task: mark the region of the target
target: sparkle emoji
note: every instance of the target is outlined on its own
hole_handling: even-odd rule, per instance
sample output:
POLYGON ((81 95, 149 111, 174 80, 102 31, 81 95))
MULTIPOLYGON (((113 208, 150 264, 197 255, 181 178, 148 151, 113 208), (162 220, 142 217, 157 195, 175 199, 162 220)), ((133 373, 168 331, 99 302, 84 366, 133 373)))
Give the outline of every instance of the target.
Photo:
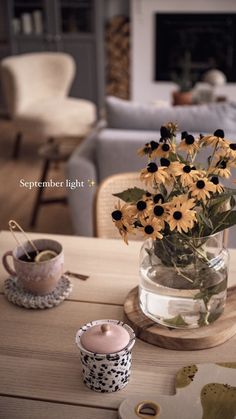
POLYGON ((93 180, 89 179, 86 181, 88 182, 88 186, 90 187, 94 187, 96 184, 97 183, 93 180))

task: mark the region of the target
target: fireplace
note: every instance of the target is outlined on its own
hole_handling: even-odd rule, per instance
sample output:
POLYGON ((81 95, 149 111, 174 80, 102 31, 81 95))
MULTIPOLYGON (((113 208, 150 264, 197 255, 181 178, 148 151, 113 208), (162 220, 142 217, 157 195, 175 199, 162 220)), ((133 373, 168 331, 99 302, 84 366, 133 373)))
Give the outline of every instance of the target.
POLYGON ((182 71, 183 61, 186 54, 191 55, 191 70, 197 80, 200 80, 203 73, 210 69, 215 68, 219 69, 226 75, 228 82, 236 82, 236 13, 155 13, 155 40, 154 81, 170 81, 174 74, 178 74, 182 71))

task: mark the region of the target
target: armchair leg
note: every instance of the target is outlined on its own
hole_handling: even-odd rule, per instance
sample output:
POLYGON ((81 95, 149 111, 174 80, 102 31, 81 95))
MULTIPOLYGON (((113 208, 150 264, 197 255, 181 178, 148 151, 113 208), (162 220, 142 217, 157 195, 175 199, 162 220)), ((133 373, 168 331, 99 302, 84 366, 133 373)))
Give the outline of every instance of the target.
MULTIPOLYGON (((38 214, 42 200, 42 196, 44 191, 44 187, 42 186, 41 185, 38 189, 36 199, 34 205, 32 214, 30 222, 30 227, 34 227, 36 224, 36 222, 38 214)), ((48 159, 46 159, 44 163, 42 173, 40 179, 40 183, 42 184, 46 179, 50 164, 50 160, 48 159)))
POLYGON ((13 156, 13 159, 17 159, 19 157, 19 153, 22 140, 23 136, 21 132, 18 132, 16 135, 14 143, 12 158, 13 156))

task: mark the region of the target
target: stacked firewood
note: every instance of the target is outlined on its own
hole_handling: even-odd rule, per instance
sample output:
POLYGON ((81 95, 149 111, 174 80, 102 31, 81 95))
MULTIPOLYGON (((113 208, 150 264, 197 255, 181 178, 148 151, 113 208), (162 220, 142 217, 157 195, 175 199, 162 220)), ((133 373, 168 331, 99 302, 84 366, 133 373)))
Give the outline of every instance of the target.
POLYGON ((128 18, 124 16, 116 16, 111 18, 106 29, 106 91, 107 95, 111 95, 125 99, 130 99, 130 23, 128 18))

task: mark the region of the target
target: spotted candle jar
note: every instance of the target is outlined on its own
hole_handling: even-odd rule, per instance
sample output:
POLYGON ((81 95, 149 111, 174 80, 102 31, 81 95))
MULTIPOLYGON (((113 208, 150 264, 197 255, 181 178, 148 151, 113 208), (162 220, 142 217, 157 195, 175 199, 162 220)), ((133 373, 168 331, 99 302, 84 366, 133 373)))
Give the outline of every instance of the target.
POLYGON ((126 386, 129 380, 131 368, 132 357, 131 352, 135 342, 135 335, 133 330, 126 324, 120 321, 107 319, 109 320, 98 320, 88 323, 79 329, 76 335, 76 343, 80 351, 81 357, 83 381, 89 389, 99 392, 114 392, 119 390, 126 386))

